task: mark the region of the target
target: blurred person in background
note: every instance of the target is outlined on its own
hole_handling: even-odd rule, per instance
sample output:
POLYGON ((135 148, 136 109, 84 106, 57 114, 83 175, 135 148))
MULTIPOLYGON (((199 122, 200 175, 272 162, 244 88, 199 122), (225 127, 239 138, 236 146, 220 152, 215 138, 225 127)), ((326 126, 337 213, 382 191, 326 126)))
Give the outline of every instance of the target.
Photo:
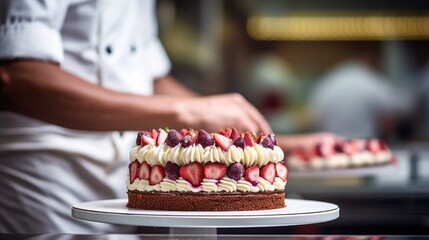
MULTIPOLYGON (((203 97, 185 87, 169 75, 171 64, 157 35, 155 1, 100 1, 11 0, 0 2, 0 123, 0 191, 3 195, 0 201, 0 232, 43 233, 97 233, 134 231, 130 227, 76 220, 70 216, 71 205, 77 203, 103 199, 126 198, 124 180, 127 174, 128 152, 135 143, 136 130, 156 128, 167 126, 178 129, 186 127, 216 131, 220 128, 235 127, 241 131, 250 130, 267 133, 272 130, 262 115, 241 94, 223 94, 203 97)), ((278 136, 278 143, 283 147, 337 138, 328 132, 301 136, 278 136)))
POLYGON ((395 97, 395 90, 390 81, 379 72, 380 64, 380 44, 371 42, 354 44, 352 58, 348 59, 329 70, 325 76, 318 80, 310 96, 310 107, 312 111, 314 126, 317 130, 328 131, 349 138, 358 138, 383 137, 390 133, 394 121, 395 109, 397 105, 395 97))
POLYGON ((416 102, 417 106, 415 115, 417 116, 416 121, 418 125, 420 130, 417 134, 419 138, 423 138, 425 140, 429 140, 429 54, 428 54, 426 63, 421 71, 420 76, 418 76, 419 82, 416 89, 416 102))

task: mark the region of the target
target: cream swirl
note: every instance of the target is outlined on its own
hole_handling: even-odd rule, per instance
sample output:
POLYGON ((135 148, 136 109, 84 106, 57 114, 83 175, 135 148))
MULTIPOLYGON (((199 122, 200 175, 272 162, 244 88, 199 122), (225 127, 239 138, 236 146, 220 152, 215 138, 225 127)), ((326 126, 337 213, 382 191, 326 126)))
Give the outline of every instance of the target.
POLYGON ((223 177, 218 185, 217 192, 225 191, 228 192, 233 192, 237 190, 237 183, 236 181, 232 179, 227 177, 223 177))
POLYGON ((240 148, 233 145, 232 145, 226 153, 225 151, 225 164, 228 165, 233 164, 231 163, 241 162, 243 158, 243 149, 240 148))
POLYGON ((269 153, 269 161, 276 163, 283 161, 284 157, 284 153, 282 149, 278 146, 274 146, 274 149, 270 151, 268 151, 269 153))
POLYGON ((274 182, 273 185, 274 189, 277 190, 284 190, 285 186, 286 186, 287 180, 285 181, 284 182, 281 178, 277 177, 276 177, 274 182))
POLYGON ((273 191, 274 189, 273 185, 271 185, 268 181, 261 177, 259 177, 258 187, 260 191, 273 191))
POLYGON ((269 149, 264 147, 263 146, 258 144, 254 144, 254 148, 257 154, 256 164, 260 167, 266 165, 269 161, 269 149))
POLYGON ((176 181, 166 178, 164 178, 160 184, 161 190, 162 191, 164 192, 175 191, 177 190, 176 181))
POLYGON ((260 189, 256 186, 254 186, 249 182, 247 181, 243 178, 241 178, 241 179, 237 181, 237 190, 241 192, 258 192, 259 190, 260 189))
POLYGON ((204 163, 211 162, 225 162, 225 152, 219 147, 217 147, 213 145, 214 146, 208 147, 207 147, 205 152, 204 153, 204 163))
POLYGON ((152 146, 150 150, 148 152, 145 157, 145 159, 148 163, 148 164, 152 166, 157 165, 161 165, 164 167, 166 163, 166 161, 164 157, 164 149, 162 145, 158 146, 152 146))
POLYGON ((167 147, 166 151, 164 155, 164 159, 166 159, 166 161, 169 161, 177 163, 181 163, 182 161, 181 157, 181 153, 182 149, 181 144, 177 144, 176 146, 172 148, 168 146, 167 147))
POLYGON ((182 178, 180 176, 180 178, 176 180, 177 191, 188 192, 200 192, 202 188, 200 187, 193 187, 192 184, 191 184, 182 178))
POLYGON ((144 179, 140 180, 141 179, 135 179, 133 183, 130 183, 129 176, 127 179, 126 185, 127 183, 127 189, 132 191, 133 190, 143 191, 147 191, 147 187, 149 186, 149 181, 144 179))
POLYGON ((192 162, 197 162, 202 163, 203 161, 205 149, 199 144, 196 145, 194 144, 186 148, 182 148, 181 159, 181 161, 177 162, 175 162, 179 165, 185 165, 192 162))
POLYGON ((218 180, 212 179, 203 179, 202 184, 202 190, 205 192, 216 192, 218 187, 217 186, 218 180))
POLYGON ((141 147, 139 151, 138 152, 138 161, 141 163, 147 161, 148 155, 153 146, 151 145, 146 145, 142 147, 141 147))
POLYGON ((252 147, 246 146, 244 150, 243 151, 243 158, 242 163, 245 168, 249 167, 254 165, 257 157, 258 157, 256 150, 252 147))
POLYGON ((132 148, 129 155, 129 162, 133 162, 135 160, 139 158, 138 155, 138 153, 141 147, 140 146, 136 146, 132 148))

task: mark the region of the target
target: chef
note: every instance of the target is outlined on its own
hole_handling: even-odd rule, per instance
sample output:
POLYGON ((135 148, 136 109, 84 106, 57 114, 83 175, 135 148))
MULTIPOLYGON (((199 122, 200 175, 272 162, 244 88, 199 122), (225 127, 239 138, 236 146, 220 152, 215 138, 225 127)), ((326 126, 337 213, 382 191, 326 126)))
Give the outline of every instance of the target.
POLYGON ((201 97, 180 84, 169 74, 171 64, 157 36, 157 27, 154 1, 74 0, 1 0, 0 5, 0 190, 0 232, 45 233, 100 233, 133 231, 129 227, 83 221, 70 217, 71 206, 76 203, 103 199, 126 198, 125 182, 127 170, 128 151, 135 142, 136 130, 158 128, 167 126, 179 129, 183 127, 204 128, 211 131, 233 126, 240 130, 251 129, 268 133, 270 128, 260 113, 239 94, 230 94, 201 97))

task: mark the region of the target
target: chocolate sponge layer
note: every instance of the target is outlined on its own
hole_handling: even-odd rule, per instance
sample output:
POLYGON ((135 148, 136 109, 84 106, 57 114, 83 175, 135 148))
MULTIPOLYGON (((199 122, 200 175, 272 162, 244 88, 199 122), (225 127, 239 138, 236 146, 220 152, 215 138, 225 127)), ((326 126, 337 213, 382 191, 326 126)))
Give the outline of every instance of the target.
POLYGON ((151 210, 185 211, 240 211, 261 210, 281 208, 285 207, 285 195, 284 191, 272 191, 253 193, 234 192, 230 193, 223 192, 219 193, 206 193, 200 192, 196 193, 182 192, 142 192, 136 190, 132 191, 128 191, 128 202, 127 207, 131 208, 151 210))

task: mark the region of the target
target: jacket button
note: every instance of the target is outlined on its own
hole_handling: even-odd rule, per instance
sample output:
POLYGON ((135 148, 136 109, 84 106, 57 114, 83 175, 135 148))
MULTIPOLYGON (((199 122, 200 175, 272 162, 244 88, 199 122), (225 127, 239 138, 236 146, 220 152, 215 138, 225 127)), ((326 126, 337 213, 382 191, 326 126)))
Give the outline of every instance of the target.
POLYGON ((135 53, 137 50, 136 46, 135 45, 131 45, 130 49, 131 53, 135 53))
POLYGON ((105 50, 107 54, 110 54, 108 55, 112 54, 113 50, 111 46, 109 45, 107 46, 106 46, 105 50))

